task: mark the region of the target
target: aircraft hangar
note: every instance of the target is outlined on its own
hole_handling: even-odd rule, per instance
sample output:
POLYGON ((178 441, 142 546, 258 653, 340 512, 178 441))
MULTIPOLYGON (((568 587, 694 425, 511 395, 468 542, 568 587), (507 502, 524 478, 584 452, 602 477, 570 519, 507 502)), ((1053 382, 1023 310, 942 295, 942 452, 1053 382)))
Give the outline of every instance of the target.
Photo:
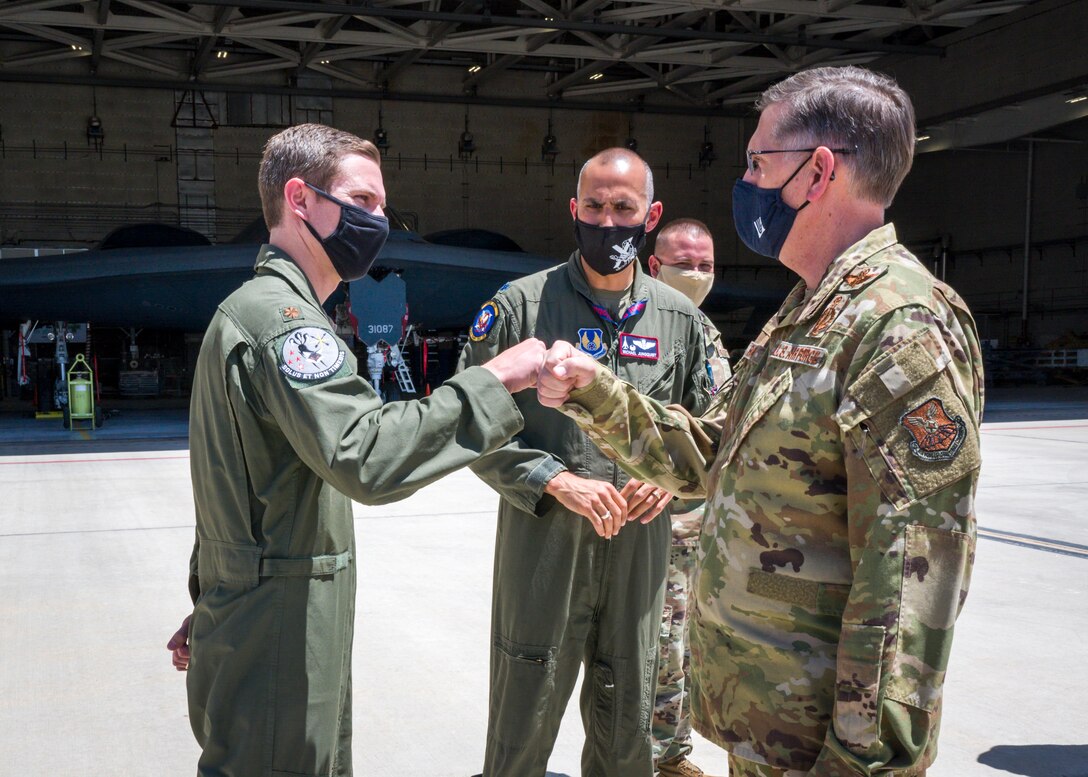
POLYGON ((796 280, 786 269, 744 248, 731 225, 731 182, 742 173, 747 137, 755 126, 754 99, 765 86, 799 69, 824 64, 860 64, 892 74, 913 96, 918 117, 915 166, 889 213, 901 239, 969 301, 991 354, 994 379, 1040 381, 1077 378, 1075 349, 1088 343, 1088 48, 1088 7, 1079 0, 752 0, 616 1, 456 0, 345 2, 329 0, 85 0, 17 0, 0 4, 0 310, 4 364, 0 398, 26 401, 33 382, 54 379, 57 334, 82 348, 85 323, 106 393, 183 395, 204 317, 249 272, 248 247, 260 242, 261 220, 255 177, 263 142, 279 128, 308 120, 330 124, 375 140, 383 152, 388 199, 406 232, 448 236, 405 263, 467 249, 468 254, 407 274, 408 324, 447 346, 468 326, 472 313, 504 279, 566 257, 573 246, 567 205, 580 164, 599 148, 627 144, 650 162, 666 217, 694 217, 708 223, 716 238, 717 278, 706 307, 735 349, 743 346, 796 280), (230 276, 206 274, 176 258, 184 245, 194 254, 234 251, 230 276), (488 260, 489 239, 524 250, 523 263, 501 253, 488 260), (450 294, 450 281, 470 281, 450 294))

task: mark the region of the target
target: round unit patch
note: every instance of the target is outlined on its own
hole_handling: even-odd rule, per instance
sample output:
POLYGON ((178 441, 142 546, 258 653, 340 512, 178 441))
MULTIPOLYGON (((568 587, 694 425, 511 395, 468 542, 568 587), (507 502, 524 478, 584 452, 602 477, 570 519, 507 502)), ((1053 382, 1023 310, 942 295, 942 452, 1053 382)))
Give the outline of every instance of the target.
POLYGON ((471 341, 478 342, 484 340, 493 327, 498 315, 498 309, 495 300, 490 300, 484 303, 477 315, 470 329, 469 337, 471 341))
POLYGON ((342 351, 336 338, 330 331, 314 327, 301 327, 290 332, 282 342, 279 368, 287 376, 297 381, 312 382, 322 380, 335 374, 343 364, 346 354, 342 351))

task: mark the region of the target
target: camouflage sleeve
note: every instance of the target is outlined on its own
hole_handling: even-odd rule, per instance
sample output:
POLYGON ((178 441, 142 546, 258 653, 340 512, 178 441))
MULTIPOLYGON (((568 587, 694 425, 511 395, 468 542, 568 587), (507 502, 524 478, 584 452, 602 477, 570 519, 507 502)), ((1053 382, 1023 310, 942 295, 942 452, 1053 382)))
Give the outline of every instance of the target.
POLYGON ((624 382, 604 367, 599 367, 594 382, 571 393, 570 401, 559 410, 575 421, 591 438, 604 454, 618 462, 631 476, 665 489, 686 499, 705 498, 709 471, 716 456, 720 439, 723 402, 713 402, 703 416, 695 417, 681 405, 666 405, 638 393, 634 387, 624 382))
MULTIPOLYGON (((521 435, 515 435, 504 445, 471 465, 472 471, 506 500, 522 511, 532 514, 545 504, 541 502, 545 486, 558 472, 566 470, 566 466, 556 457, 545 451, 531 447, 521 435)), ((516 319, 504 306, 491 299, 482 309, 494 304, 494 320, 481 327, 478 317, 458 363, 458 373, 474 365, 481 365, 505 349, 521 341, 516 319)), ((514 399, 519 403, 532 400, 528 396, 534 392, 523 392, 514 399)))
POLYGON ((926 767, 934 755, 944 680, 955 621, 967 593, 975 546, 974 494, 980 465, 979 430, 981 396, 971 388, 982 381, 972 325, 959 329, 954 314, 943 319, 922 308, 896 311, 866 333, 851 370, 846 395, 835 417, 844 435, 847 478, 848 531, 854 574, 839 640, 833 721, 810 777, 847 777, 926 767))

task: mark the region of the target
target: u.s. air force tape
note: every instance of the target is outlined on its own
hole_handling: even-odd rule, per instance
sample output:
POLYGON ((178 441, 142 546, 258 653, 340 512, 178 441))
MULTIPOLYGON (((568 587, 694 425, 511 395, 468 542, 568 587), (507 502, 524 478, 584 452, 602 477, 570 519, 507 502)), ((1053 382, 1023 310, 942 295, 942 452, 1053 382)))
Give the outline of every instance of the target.
POLYGON ((288 333, 281 342, 279 350, 279 370, 293 380, 305 383, 312 383, 321 381, 334 375, 343 364, 346 356, 333 332, 317 327, 301 327, 288 333))

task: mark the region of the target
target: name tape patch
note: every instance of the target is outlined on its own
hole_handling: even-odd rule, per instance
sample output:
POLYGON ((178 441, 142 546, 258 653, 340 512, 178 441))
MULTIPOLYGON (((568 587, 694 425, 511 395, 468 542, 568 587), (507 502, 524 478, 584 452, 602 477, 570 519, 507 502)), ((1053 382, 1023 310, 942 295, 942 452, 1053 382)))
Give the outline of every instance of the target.
POLYGON ((657 361, 659 357, 659 342, 657 338, 623 332, 619 336, 619 356, 652 361, 657 361))
POLYGON ((771 353, 771 357, 783 361, 816 367, 822 365, 827 355, 827 350, 819 347, 794 344, 784 341, 779 343, 771 353))

